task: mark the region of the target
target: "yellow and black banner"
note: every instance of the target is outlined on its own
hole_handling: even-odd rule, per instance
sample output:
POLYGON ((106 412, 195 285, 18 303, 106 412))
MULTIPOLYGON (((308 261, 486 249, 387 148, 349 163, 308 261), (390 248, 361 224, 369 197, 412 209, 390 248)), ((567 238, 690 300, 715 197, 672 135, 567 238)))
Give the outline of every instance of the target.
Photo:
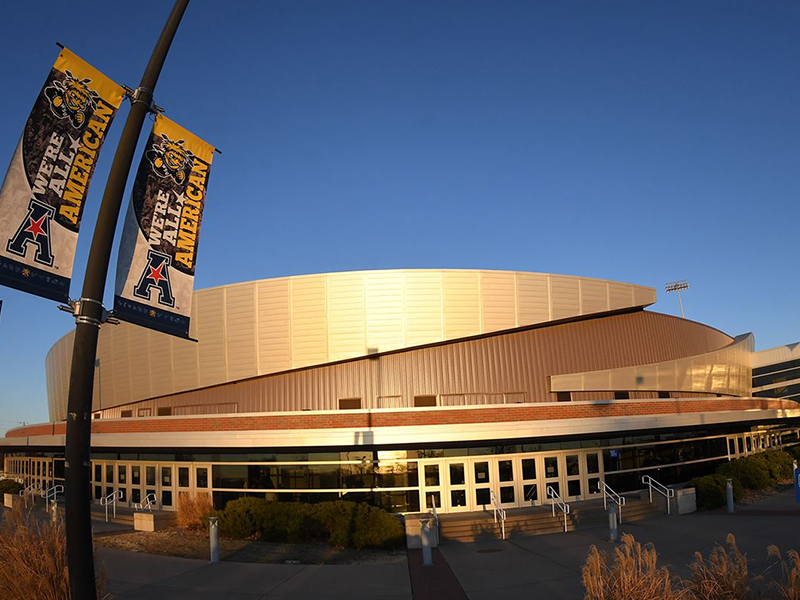
POLYGON ((138 169, 126 218, 118 258, 114 306, 114 316, 122 320, 180 337, 189 338, 189 325, 198 242, 214 147, 163 116, 158 115, 138 169))
POLYGON ((111 124, 125 94, 124 89, 67 49, 62 49, 35 104, 13 156, 0 192, 0 284, 58 301, 67 301, 77 239, 85 201, 98 156, 111 124))

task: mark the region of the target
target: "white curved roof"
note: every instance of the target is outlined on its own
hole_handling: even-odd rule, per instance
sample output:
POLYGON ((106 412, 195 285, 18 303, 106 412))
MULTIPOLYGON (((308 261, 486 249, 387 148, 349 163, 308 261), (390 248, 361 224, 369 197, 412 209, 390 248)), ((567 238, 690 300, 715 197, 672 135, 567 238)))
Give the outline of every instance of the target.
MULTIPOLYGON (((367 355, 578 316, 649 305, 657 300, 654 288, 580 277, 507 271, 425 269, 342 272, 261 280, 201 290, 194 293, 190 335, 200 342, 190 342, 124 323, 101 328, 95 382, 94 408, 97 409, 241 379, 367 355)), ((60 339, 48 353, 46 364, 49 409, 52 421, 65 418, 73 332, 60 339)))

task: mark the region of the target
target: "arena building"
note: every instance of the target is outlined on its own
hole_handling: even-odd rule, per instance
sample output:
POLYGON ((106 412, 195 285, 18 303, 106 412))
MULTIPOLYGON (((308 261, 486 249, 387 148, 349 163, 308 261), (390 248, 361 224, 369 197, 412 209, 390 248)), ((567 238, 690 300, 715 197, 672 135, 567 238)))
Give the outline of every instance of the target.
MULTIPOLYGON (((190 342, 124 323, 102 327, 96 366, 92 431, 94 499, 119 491, 125 504, 137 503, 152 493, 164 509, 174 508, 179 494, 211 493, 217 506, 245 494, 283 501, 340 499, 371 502, 396 512, 417 512, 435 505, 444 512, 481 510, 495 497, 505 508, 545 503, 547 487, 569 502, 598 497, 602 480, 618 492, 640 488, 643 474, 669 485, 709 471, 720 461, 798 442, 800 408, 794 400, 753 396, 753 335, 732 336, 700 323, 644 309, 657 301, 653 288, 588 278, 521 272, 462 270, 390 270, 309 275, 240 283, 195 292, 190 342)), ((62 478, 66 405, 73 332, 54 344, 46 359, 49 423, 11 429, 2 440, 5 469, 45 488, 62 478)))

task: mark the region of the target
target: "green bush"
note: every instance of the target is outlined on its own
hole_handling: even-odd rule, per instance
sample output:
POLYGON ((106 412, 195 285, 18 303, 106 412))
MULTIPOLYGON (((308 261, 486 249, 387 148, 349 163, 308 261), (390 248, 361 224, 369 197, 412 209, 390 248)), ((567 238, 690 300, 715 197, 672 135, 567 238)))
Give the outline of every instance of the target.
POLYGON ((220 520, 220 532, 225 536, 235 538, 248 538, 256 536, 265 541, 295 543, 317 541, 340 547, 371 548, 390 548, 402 545, 404 538, 404 530, 397 518, 381 509, 362 504, 358 505, 351 502, 326 502, 311 504, 288 502, 269 502, 260 498, 246 497, 229 502, 224 510, 214 513, 220 520))
POLYGON ((752 490, 761 490, 774 485, 775 481, 772 477, 769 467, 765 461, 755 456, 748 456, 720 465, 716 470, 717 473, 726 477, 731 477, 739 481, 745 489, 752 490))
POLYGON ((793 457, 787 452, 780 450, 770 450, 753 456, 760 458, 765 461, 772 477, 776 482, 793 478, 793 457))
POLYGON ((0 502, 2 499, 2 495, 7 493, 10 494, 17 494, 24 488, 21 484, 13 480, 5 479, 0 481, 0 502))
MULTIPOLYGON (((687 483, 687 487, 694 487, 696 492, 696 500, 698 508, 707 509, 713 509, 725 505, 727 502, 726 476, 719 474, 713 474, 692 479, 687 483)), ((734 500, 737 501, 744 495, 744 488, 738 480, 733 477, 733 484, 734 500)))

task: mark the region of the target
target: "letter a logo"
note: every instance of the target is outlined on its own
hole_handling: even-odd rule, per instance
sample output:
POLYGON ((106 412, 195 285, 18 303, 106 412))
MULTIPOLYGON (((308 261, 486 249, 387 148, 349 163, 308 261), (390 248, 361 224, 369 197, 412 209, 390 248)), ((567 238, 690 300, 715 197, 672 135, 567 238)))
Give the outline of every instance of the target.
POLYGON ((36 249, 33 259, 36 264, 52 267, 54 261, 51 249, 50 230, 50 222, 55 212, 55 208, 31 198, 29 202, 28 212, 14 236, 7 242, 7 251, 18 256, 25 257, 29 245, 34 245, 36 249))
POLYGON ((140 279, 134 290, 134 296, 150 301, 151 299, 151 289, 156 288, 158 295, 157 300, 159 304, 170 307, 174 307, 174 298, 172 294, 168 269, 171 263, 171 259, 169 255, 150 249, 148 251, 148 261, 140 279))

